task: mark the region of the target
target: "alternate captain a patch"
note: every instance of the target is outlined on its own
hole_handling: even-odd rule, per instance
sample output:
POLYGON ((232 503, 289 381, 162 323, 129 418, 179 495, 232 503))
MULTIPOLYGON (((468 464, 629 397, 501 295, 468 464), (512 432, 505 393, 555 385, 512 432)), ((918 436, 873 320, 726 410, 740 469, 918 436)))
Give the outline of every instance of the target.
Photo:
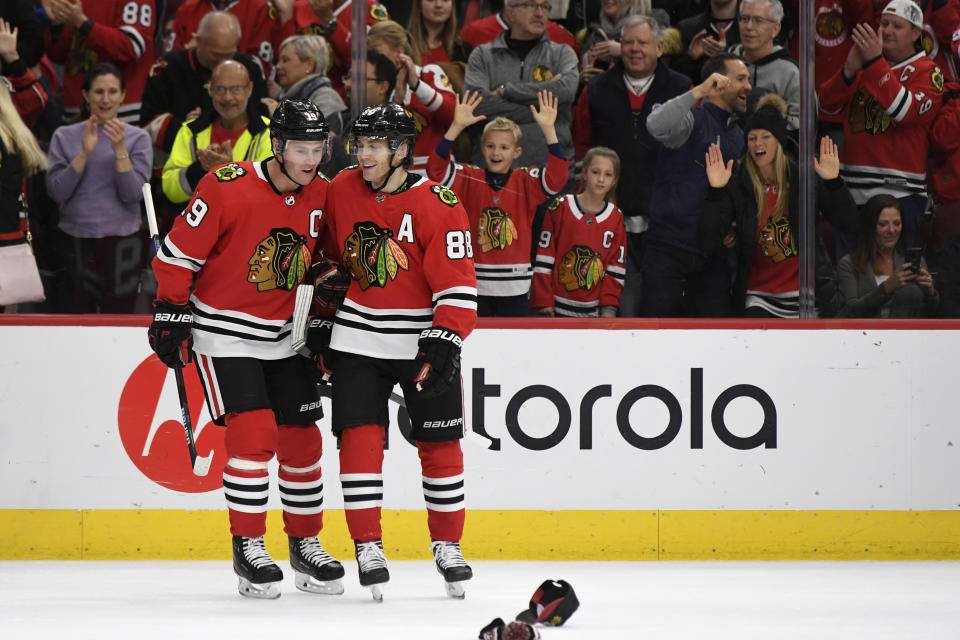
POLYGON ((364 291, 371 286, 384 287, 391 281, 396 279, 399 270, 408 270, 409 262, 406 254, 397 242, 393 240, 393 232, 380 226, 373 222, 355 222, 353 232, 345 239, 342 261, 347 267, 351 275, 364 291))
POLYGON ((247 173, 245 169, 236 163, 230 163, 215 170, 214 174, 217 178, 219 182, 229 182, 243 176, 247 173))
POLYGON ((292 229, 285 227, 272 229, 269 235, 258 243, 248 262, 247 282, 256 284, 259 292, 271 291, 276 289, 290 291, 303 280, 307 267, 310 263, 311 255, 307 245, 307 238, 292 229))
POLYGON ((453 207, 460 202, 457 196, 450 188, 439 185, 433 185, 430 190, 437 195, 441 202, 450 207, 453 207))

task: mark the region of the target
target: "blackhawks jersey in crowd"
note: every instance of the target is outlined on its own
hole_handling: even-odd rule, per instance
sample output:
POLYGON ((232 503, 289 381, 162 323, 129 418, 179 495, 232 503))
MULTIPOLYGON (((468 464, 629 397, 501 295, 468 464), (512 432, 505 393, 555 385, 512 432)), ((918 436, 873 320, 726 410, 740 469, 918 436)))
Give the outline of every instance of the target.
MULTIPOLYGON (((335 27, 329 33, 313 11, 308 0, 296 0, 292 17, 282 27, 283 39, 293 35, 323 35, 328 43, 330 51, 329 67, 326 73, 332 85, 338 92, 343 93, 343 75, 348 74, 351 61, 351 46, 352 0, 347 0, 334 9, 335 27)), ((366 0, 367 28, 380 21, 390 20, 387 8, 375 0, 366 0)))
POLYGON ((891 67, 882 56, 857 73, 851 84, 847 84, 840 69, 822 86, 819 95, 820 109, 828 115, 841 116, 844 128, 844 143, 841 155, 841 175, 859 206, 878 193, 887 193, 896 197, 926 194, 926 171, 929 146, 928 136, 933 120, 940 108, 944 79, 940 70, 924 53, 921 52, 891 67))
POLYGON ((188 0, 178 8, 175 16, 173 29, 174 35, 173 49, 186 48, 192 37, 197 32, 201 19, 208 13, 220 8, 236 15, 241 27, 241 37, 237 50, 260 59, 265 66, 265 76, 270 77, 269 70, 272 66, 277 53, 276 49, 281 39, 281 29, 275 10, 266 0, 235 0, 215 2, 211 0, 188 0))
POLYGON ((82 9, 87 18, 94 23, 86 37, 71 26, 52 27, 47 29, 45 47, 50 59, 63 66, 63 86, 64 122, 70 121, 79 114, 84 101, 81 91, 84 78, 89 70, 97 63, 110 62, 117 66, 125 80, 126 90, 124 101, 117 114, 120 119, 132 125, 138 125, 141 98, 149 71, 154 59, 153 39, 156 25, 155 0, 83 0, 82 9))
POLYGON ((574 194, 568 194, 556 201, 547 211, 538 245, 531 298, 531 308, 554 307, 556 316, 583 317, 598 316, 601 306, 618 306, 625 276, 625 246, 626 234, 622 212, 611 202, 598 214, 582 211, 574 194))
POLYGON ((454 191, 463 202, 473 234, 473 246, 478 295, 500 297, 524 295, 530 290, 532 267, 530 261, 531 233, 537 206, 560 191, 566 182, 570 162, 550 152, 546 167, 525 167, 514 169, 508 174, 504 183, 495 181, 496 175, 474 166, 449 162, 447 158, 451 143, 443 139, 428 160, 428 175, 454 191))
POLYGON ((157 297, 179 304, 190 301, 194 312, 193 339, 196 353, 221 357, 250 357, 269 360, 293 356, 289 338, 296 286, 303 281, 319 236, 325 225, 324 205, 329 182, 322 176, 291 193, 279 193, 270 181, 267 170, 268 161, 230 163, 204 175, 190 201, 165 238, 152 265, 158 281, 157 297))
POLYGON ((331 181, 327 196, 328 230, 335 247, 325 247, 328 257, 337 257, 353 276, 346 297, 337 311, 330 347, 340 351, 387 359, 413 359, 417 352, 420 331, 433 325, 448 327, 466 339, 476 323, 476 284, 468 223, 462 206, 452 191, 416 174, 409 174, 403 186, 392 194, 374 192, 363 179, 359 168, 348 168, 331 181))
POLYGON ((445 131, 453 121, 456 104, 456 94, 447 76, 438 65, 429 64, 422 67, 415 67, 420 80, 415 91, 407 87, 403 102, 403 106, 415 113, 419 131, 415 146, 411 171, 426 175, 428 160, 445 131))

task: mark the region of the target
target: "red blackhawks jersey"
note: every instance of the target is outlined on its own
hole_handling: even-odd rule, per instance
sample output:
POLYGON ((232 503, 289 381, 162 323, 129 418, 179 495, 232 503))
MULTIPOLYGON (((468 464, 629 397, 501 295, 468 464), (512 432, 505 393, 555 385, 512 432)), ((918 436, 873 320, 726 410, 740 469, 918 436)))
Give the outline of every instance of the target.
MULTIPOLYGON (((225 9, 236 16, 241 26, 241 37, 237 50, 259 59, 270 69, 273 65, 277 47, 281 38, 281 30, 275 10, 267 0, 235 0, 227 3, 225 9)), ((173 49, 187 48, 192 37, 198 30, 201 19, 208 13, 218 8, 211 0, 188 0, 175 12, 173 49)), ((264 76, 270 76, 268 70, 264 76)))
POLYGON ((428 165, 428 175, 454 191, 464 204, 472 233, 478 295, 501 297, 523 295, 529 292, 533 273, 530 257, 532 227, 537 206, 560 191, 567 181, 569 162, 550 153, 546 167, 525 167, 513 169, 500 189, 496 189, 488 183, 485 170, 474 166, 449 162, 435 152, 430 154, 428 165))
POLYGON ((428 160, 434 149, 446 130, 453 121, 456 104, 456 94, 447 76, 438 65, 429 64, 422 67, 416 67, 420 81, 415 92, 408 86, 403 102, 403 106, 419 115, 427 122, 424 127, 420 118, 416 118, 419 128, 411 171, 426 175, 428 160))
MULTIPOLYGON (((930 135, 934 159, 930 166, 931 182, 934 190, 945 205, 960 202, 960 98, 954 98, 944 105, 934 121, 930 135)), ((949 88, 954 91, 960 91, 960 84, 953 83, 949 88)))
POLYGON ((126 88, 125 99, 117 114, 120 119, 136 126, 140 118, 141 98, 154 56, 153 41, 156 23, 155 0, 82 0, 83 13, 93 22, 93 27, 84 39, 70 26, 65 26, 55 39, 53 29, 47 29, 45 37, 46 52, 54 62, 64 65, 63 84, 64 121, 71 120, 78 115, 83 104, 82 85, 84 78, 91 67, 100 62, 110 62, 117 66, 124 78, 126 88))
POLYGON ((273 159, 262 162, 238 162, 225 165, 203 176, 190 201, 165 238, 152 265, 158 281, 157 297, 181 304, 191 301, 194 312, 193 339, 196 353, 221 357, 251 357, 270 360, 294 356, 289 339, 296 286, 303 281, 316 245, 326 223, 324 209, 329 182, 321 175, 307 186, 290 193, 279 193, 268 178, 267 165, 273 159))
MULTIPOLYGON (((333 87, 342 94, 343 86, 342 77, 348 73, 351 61, 351 48, 352 0, 347 0, 334 9, 334 16, 338 24, 332 33, 327 33, 320 21, 310 6, 308 0, 296 0, 292 18, 282 26, 283 38, 296 34, 325 36, 331 50, 327 75, 333 87)), ((387 8, 375 0, 366 0, 367 28, 380 21, 390 20, 387 8)))
POLYGON ((551 205, 545 216, 537 251, 531 298, 531 308, 554 307, 556 316, 581 317, 594 317, 599 315, 599 306, 618 306, 625 276, 625 249, 626 233, 622 212, 611 202, 598 215, 581 210, 574 194, 567 194, 551 205))
POLYGON ((844 146, 841 155, 841 174, 857 204, 863 204, 873 195, 886 192, 896 197, 926 194, 926 171, 929 146, 928 135, 933 121, 940 108, 944 79, 940 70, 922 51, 891 67, 882 56, 857 74, 851 84, 847 84, 840 69, 822 86, 819 95, 820 107, 826 114, 841 117, 844 128, 844 146))
POLYGON ((359 168, 349 168, 341 172, 331 183, 327 196, 328 226, 335 247, 326 249, 328 257, 338 256, 353 278, 348 291, 336 314, 331 347, 340 351, 387 359, 412 359, 416 356, 420 331, 433 326, 445 326, 466 339, 476 324, 476 284, 468 224, 465 211, 453 191, 413 173, 398 192, 387 194, 373 191, 364 180, 359 168))

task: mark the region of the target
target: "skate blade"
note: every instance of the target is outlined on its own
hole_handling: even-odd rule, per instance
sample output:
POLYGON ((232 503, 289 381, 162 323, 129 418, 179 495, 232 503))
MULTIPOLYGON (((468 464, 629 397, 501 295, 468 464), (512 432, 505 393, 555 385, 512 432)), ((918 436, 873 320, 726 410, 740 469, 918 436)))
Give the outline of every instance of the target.
POLYGON ((316 594, 331 595, 340 595, 344 593, 344 588, 342 580, 338 579, 327 581, 320 581, 313 577, 307 574, 295 572, 295 585, 297 589, 304 592, 316 594))
POLYGON ((444 582, 445 591, 447 595, 453 598, 461 599, 465 599, 465 588, 463 582, 444 582))
POLYGON ((370 591, 372 597, 374 601, 379 602, 383 602, 383 591, 381 585, 375 584, 368 587, 370 591))
POLYGON ((255 584, 246 579, 241 577, 239 580, 238 591, 242 596, 260 599, 275 599, 279 598, 281 594, 279 584, 279 582, 255 584))

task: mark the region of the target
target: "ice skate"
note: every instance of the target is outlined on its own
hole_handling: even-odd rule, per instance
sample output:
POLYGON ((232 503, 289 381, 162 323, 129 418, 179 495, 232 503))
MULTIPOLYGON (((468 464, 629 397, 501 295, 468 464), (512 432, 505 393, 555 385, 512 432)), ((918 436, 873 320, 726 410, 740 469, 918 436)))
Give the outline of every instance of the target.
POLYGON ((448 596, 461 599, 465 597, 465 589, 463 583, 472 578, 472 570, 463 557, 460 547, 459 542, 439 541, 433 541, 430 546, 434 553, 436 568, 443 577, 445 582, 445 589, 448 596))
POLYGON ((275 599, 281 595, 279 585, 283 578, 282 571, 270 556, 264 545, 263 537, 252 538, 240 536, 233 536, 233 568, 239 579, 238 591, 242 596, 267 599, 275 599))
POLYGON ((289 541, 290 563, 295 573, 295 585, 299 590, 310 593, 333 595, 341 595, 344 591, 342 579, 345 574, 342 564, 332 557, 324 550, 316 536, 301 538, 290 536, 289 541))
POLYGON ((360 585, 370 588, 373 599, 377 601, 382 601, 383 597, 381 585, 389 581, 389 574, 385 557, 382 546, 382 539, 369 542, 363 542, 355 541, 355 554, 357 559, 360 585))

